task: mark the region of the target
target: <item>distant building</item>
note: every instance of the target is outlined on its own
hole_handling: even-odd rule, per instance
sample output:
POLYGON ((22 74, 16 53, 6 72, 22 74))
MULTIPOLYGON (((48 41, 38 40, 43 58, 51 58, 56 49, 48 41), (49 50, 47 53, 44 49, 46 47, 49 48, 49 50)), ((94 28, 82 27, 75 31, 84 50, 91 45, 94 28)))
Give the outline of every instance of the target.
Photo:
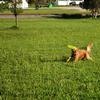
POLYGON ((28 4, 27 0, 22 0, 21 8, 23 9, 27 9, 28 8, 28 4))
POLYGON ((56 0, 56 4, 60 6, 73 5, 78 5, 82 2, 84 2, 84 0, 56 0))
MULTIPOLYGON (((19 5, 17 6, 20 7, 23 9, 27 9, 28 7, 28 1, 26 0, 22 0, 22 3, 19 5)), ((5 0, 0 0, 0 3, 5 3, 5 0)), ((11 1, 15 2, 15 0, 13 0, 11 1)), ((11 5, 8 6, 11 7, 11 5)), ((16 0, 17 1, 19 0, 16 0)))

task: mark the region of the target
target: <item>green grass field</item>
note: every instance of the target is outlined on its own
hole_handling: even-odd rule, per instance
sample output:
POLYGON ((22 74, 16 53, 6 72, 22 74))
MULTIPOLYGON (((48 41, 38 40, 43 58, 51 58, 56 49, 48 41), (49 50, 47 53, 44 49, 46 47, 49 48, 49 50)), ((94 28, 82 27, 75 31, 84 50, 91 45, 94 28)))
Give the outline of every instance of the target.
MULTIPOLYGON (((31 9, 27 9, 23 10, 23 12, 19 14, 36 14, 37 16, 37 14, 41 15, 41 14, 45 15, 50 14, 87 14, 90 12, 88 11, 82 10, 72 9, 74 10, 63 8, 65 7, 59 8, 60 7, 56 7, 52 8, 40 8, 39 10, 31 9)), ((12 14, 10 10, 6 10, 2 12, 0 12, 0 15, 7 14, 12 14)))
POLYGON ((19 19, 19 28, 20 29, 16 30, 10 28, 14 25, 14 19, 0 19, 0 85, 0 100, 99 100, 100 98, 100 19, 93 19, 89 18, 85 19, 70 19, 38 18, 34 18, 32 19, 19 19), (70 62, 72 63, 66 63, 66 59, 70 54, 70 49, 66 47, 69 44, 74 45, 81 48, 86 46, 89 42, 93 42, 94 44, 92 51, 92 56, 94 60, 94 62, 90 61, 80 61, 76 63, 70 62))

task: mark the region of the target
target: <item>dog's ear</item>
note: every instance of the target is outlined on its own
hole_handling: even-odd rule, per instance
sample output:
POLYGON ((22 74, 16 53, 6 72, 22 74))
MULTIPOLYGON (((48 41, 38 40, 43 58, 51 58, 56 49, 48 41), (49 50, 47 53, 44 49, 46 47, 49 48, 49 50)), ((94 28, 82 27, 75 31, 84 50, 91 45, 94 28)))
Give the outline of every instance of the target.
POLYGON ((91 48, 93 47, 93 43, 89 43, 87 47, 87 51, 90 52, 91 52, 91 48))

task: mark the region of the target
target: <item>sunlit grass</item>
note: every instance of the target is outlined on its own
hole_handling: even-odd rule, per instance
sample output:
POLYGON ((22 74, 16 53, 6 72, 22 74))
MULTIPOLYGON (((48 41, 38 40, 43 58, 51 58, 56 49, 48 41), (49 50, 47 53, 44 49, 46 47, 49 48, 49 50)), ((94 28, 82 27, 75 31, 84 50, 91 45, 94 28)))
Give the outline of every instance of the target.
MULTIPOLYGON (((50 14, 73 14, 71 13, 76 14, 83 14, 90 13, 88 11, 75 9, 66 9, 66 7, 64 8, 55 7, 53 8, 40 8, 39 10, 31 9, 27 9, 23 10, 23 12, 19 14, 37 14, 35 15, 40 14, 40 15, 43 14, 43 15, 50 14)), ((0 12, 1 16, 3 14, 13 14, 9 11, 11 10, 7 10, 3 12, 0 12)))
POLYGON ((4 100, 16 100, 14 99, 23 100, 21 99, 30 100, 90 100, 95 99, 99 100, 100 96, 100 23, 100 19, 95 20, 93 19, 69 19, 39 18, 35 18, 33 19, 19 19, 19 29, 17 30, 11 29, 14 23, 14 19, 0 19, 0 77, 1 75, 0 82, 1 86, 0 90, 1 94, 0 98, 4 100), (81 48, 81 47, 85 47, 89 42, 93 42, 94 44, 92 51, 92 56, 94 60, 94 62, 88 61, 80 61, 76 63, 70 62, 72 63, 66 63, 66 59, 70 54, 70 49, 66 48, 68 44, 74 45, 81 48))

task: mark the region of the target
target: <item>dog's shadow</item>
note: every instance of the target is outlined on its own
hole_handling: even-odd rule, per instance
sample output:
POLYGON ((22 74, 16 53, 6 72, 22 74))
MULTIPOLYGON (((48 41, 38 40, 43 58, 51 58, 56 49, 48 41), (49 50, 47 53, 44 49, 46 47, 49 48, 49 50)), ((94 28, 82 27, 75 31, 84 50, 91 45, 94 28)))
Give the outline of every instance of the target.
POLYGON ((49 57, 44 56, 40 56, 39 59, 41 62, 66 62, 68 58, 69 57, 63 56, 53 56, 55 57, 51 56, 53 57, 49 56, 51 57, 47 56, 49 57))
POLYGON ((8 27, 0 28, 1 31, 6 30, 19 30, 19 27, 17 26, 10 26, 12 27, 8 27))
MULTIPOLYGON (((41 62, 67 62, 67 61, 69 58, 70 57, 71 57, 69 61, 68 62, 73 62, 74 60, 73 52, 71 51, 70 55, 69 56, 65 55, 55 55, 57 56, 53 55, 55 56, 51 55, 43 55, 39 56, 40 63, 41 62)), ((87 49, 85 47, 81 47, 83 49, 87 49)))

